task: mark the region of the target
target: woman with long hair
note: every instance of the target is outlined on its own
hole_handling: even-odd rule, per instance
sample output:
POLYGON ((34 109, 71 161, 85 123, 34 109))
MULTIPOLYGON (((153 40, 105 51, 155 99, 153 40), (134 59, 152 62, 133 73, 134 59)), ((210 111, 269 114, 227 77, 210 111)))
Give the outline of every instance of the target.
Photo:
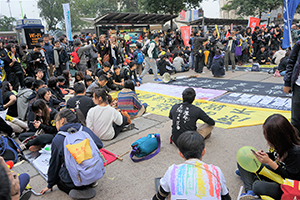
MULTIPOLYGON (((95 196, 95 192, 92 188, 93 184, 85 186, 77 187, 74 184, 70 176, 68 169, 66 168, 64 152, 65 147, 64 144, 64 138, 66 137, 58 133, 54 138, 52 142, 51 149, 51 158, 49 163, 48 176, 48 186, 41 191, 41 194, 43 194, 47 191, 52 189, 54 185, 57 185, 59 189, 68 194, 72 198, 79 199, 78 195, 86 197, 80 199, 89 199, 95 196)), ((92 138, 96 145, 98 149, 102 149, 103 145, 101 141, 89 128, 85 127, 85 120, 83 115, 79 109, 66 109, 66 108, 57 113, 55 118, 57 131, 68 132, 70 128, 78 130, 82 127, 82 131, 86 132, 92 138)))
POLYGON ((104 63, 102 61, 103 59, 105 54, 107 54, 108 48, 108 41, 107 43, 106 39, 104 35, 100 35, 99 40, 99 41, 96 47, 98 52, 98 60, 100 57, 100 63, 104 63))
POLYGON ((217 33, 216 29, 213 29, 212 36, 209 41, 209 49, 210 47, 209 52, 210 50, 209 55, 209 65, 208 69, 211 69, 212 62, 215 55, 215 50, 216 52, 217 47, 216 45, 219 40, 220 42, 220 38, 217 34, 217 33))
POLYGON ((24 88, 24 70, 21 64, 21 59, 19 55, 16 50, 16 46, 13 44, 9 44, 5 47, 8 51, 6 56, 6 60, 10 69, 6 70, 7 76, 12 79, 8 79, 12 83, 14 91, 18 91, 19 87, 20 84, 22 88, 23 86, 24 88))
POLYGON ((69 70, 64 70, 62 74, 65 79, 65 82, 63 86, 65 87, 63 88, 70 88, 70 82, 71 74, 69 70))
POLYGON ((108 51, 110 55, 110 64, 116 66, 119 64, 119 45, 117 40, 117 36, 116 35, 112 35, 110 41, 109 39, 109 44, 108 51))
POLYGON ((64 99, 64 94, 63 94, 58 86, 58 79, 55 77, 50 77, 48 81, 48 87, 50 90, 53 96, 53 98, 54 98, 62 102, 66 101, 64 99))
MULTIPOLYGON (((111 140, 117 137, 118 135, 123 129, 127 123, 128 118, 126 116, 122 116, 122 114, 118 111, 110 106, 108 102, 109 98, 108 99, 109 95, 105 90, 106 89, 96 89, 93 95, 93 100, 96 105, 95 107, 91 108, 88 112, 86 120, 87 122, 87 127, 91 129, 101 140, 111 140)), ((131 130, 134 125, 134 124, 130 126, 131 130)))
POLYGON ((29 121, 29 123, 33 124, 34 128, 39 131, 39 135, 34 132, 29 132, 23 133, 19 135, 19 139, 21 142, 25 140, 25 141, 21 146, 22 149, 28 149, 31 151, 38 151, 47 144, 51 144, 52 140, 57 132, 56 128, 55 127, 55 122, 54 120, 57 113, 57 111, 48 107, 45 101, 41 99, 38 99, 33 102, 31 106, 31 110, 34 114, 34 121, 29 121))
POLYGON ((245 190, 246 194, 242 194, 241 200, 247 197, 255 195, 265 195, 271 197, 276 200, 280 200, 283 193, 280 188, 280 184, 272 181, 268 178, 260 174, 260 172, 264 166, 269 170, 277 174, 283 178, 286 178, 300 181, 300 138, 298 137, 298 133, 294 126, 283 116, 279 114, 275 114, 268 117, 265 121, 263 125, 263 134, 270 149, 270 153, 267 153, 262 150, 253 153, 258 160, 262 164, 260 168, 256 173, 256 175, 243 169, 239 164, 238 167, 238 171, 244 183, 245 190))
POLYGON ((11 84, 7 81, 5 81, 2 83, 2 87, 3 105, 4 109, 8 109, 7 115, 14 117, 18 117, 17 104, 17 99, 16 95, 12 92, 13 88, 11 84))
POLYGON ((75 77, 74 84, 78 82, 83 82, 84 80, 84 76, 81 71, 77 71, 76 73, 75 71, 75 77))

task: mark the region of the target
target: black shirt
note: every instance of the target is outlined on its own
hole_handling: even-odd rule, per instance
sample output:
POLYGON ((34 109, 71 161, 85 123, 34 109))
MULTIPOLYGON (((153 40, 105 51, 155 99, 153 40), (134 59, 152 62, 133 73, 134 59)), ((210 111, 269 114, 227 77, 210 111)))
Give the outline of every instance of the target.
POLYGON ((115 82, 120 83, 122 82, 122 79, 124 79, 123 74, 120 73, 118 76, 116 73, 113 73, 113 80, 115 80, 115 82))
MULTIPOLYGON (((16 102, 8 108, 7 116, 8 115, 14 117, 18 117, 17 106, 17 102, 16 102)), ((8 91, 4 93, 3 98, 3 105, 7 104, 10 100, 9 96, 10 97, 11 95, 15 95, 10 91, 8 91)))
POLYGON ((202 109, 191 104, 184 102, 186 103, 176 104, 171 108, 169 115, 169 118, 173 120, 172 127, 172 138, 173 142, 177 145, 177 138, 184 132, 189 130, 196 131, 197 127, 196 123, 198 119, 199 119, 212 126, 215 125, 215 121, 206 114, 202 109))
POLYGON ((131 80, 135 82, 138 82, 137 76, 135 70, 133 70, 131 71, 129 67, 126 67, 124 71, 123 77, 124 75, 124 81, 129 80, 131 80))
POLYGON ((78 95, 80 96, 75 96, 71 98, 67 101, 67 108, 79 108, 83 114, 86 119, 86 117, 88 112, 90 108, 94 107, 95 105, 92 99, 92 98, 82 95, 78 95))

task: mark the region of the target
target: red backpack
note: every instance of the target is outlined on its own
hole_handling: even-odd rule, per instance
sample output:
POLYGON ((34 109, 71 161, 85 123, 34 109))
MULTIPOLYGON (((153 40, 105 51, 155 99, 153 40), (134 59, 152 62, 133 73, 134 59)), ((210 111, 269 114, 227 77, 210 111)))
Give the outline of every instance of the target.
POLYGON ((77 53, 77 52, 80 47, 77 47, 74 52, 73 52, 70 54, 72 58, 72 63, 78 64, 80 61, 80 59, 77 53))

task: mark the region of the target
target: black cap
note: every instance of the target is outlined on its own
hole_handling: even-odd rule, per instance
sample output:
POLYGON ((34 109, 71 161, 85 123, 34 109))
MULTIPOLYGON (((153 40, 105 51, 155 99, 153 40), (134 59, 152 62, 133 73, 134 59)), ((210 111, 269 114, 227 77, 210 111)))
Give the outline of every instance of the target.
POLYGON ((132 68, 136 63, 137 62, 133 61, 129 63, 129 67, 132 68))
POLYGON ((41 48, 41 44, 40 43, 36 43, 34 46, 34 47, 39 48, 41 48))
POLYGON ((44 39, 40 38, 37 40, 39 44, 40 43, 44 41, 42 40, 44 39))

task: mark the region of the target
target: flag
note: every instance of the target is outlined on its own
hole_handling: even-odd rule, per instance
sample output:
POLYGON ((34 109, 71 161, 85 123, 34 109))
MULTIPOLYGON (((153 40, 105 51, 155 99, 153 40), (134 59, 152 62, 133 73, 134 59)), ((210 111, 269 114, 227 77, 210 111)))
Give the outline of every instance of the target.
POLYGON ((231 22, 230 30, 233 30, 233 24, 231 22))
POLYGON ((250 27, 252 31, 252 33, 253 33, 256 26, 259 26, 260 22, 260 18, 250 17, 249 18, 248 23, 248 27, 250 27))
POLYGON ((67 4, 62 4, 64 13, 65 23, 66 34, 67 38, 69 41, 73 41, 71 29, 71 20, 70 11, 70 7, 69 3, 65 3, 67 4))
POLYGON ((185 47, 188 46, 189 46, 189 42, 191 31, 191 27, 189 26, 182 26, 180 27, 181 31, 182 39, 183 39, 185 47))
POLYGON ((300 2, 300 0, 284 0, 284 27, 283 38, 283 42, 282 46, 283 48, 292 47, 292 43, 291 28, 292 23, 295 12, 297 7, 300 2))
POLYGON ((229 37, 230 35, 229 31, 228 30, 225 36, 225 38, 229 37))

